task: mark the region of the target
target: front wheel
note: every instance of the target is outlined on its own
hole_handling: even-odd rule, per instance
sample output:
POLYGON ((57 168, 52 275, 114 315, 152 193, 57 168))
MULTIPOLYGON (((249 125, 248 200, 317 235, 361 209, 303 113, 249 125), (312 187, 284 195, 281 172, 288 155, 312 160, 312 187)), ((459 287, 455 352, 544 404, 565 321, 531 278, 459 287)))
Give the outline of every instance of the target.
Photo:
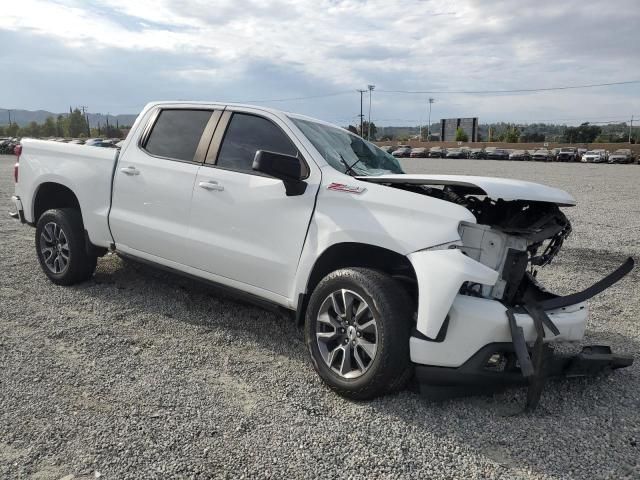
POLYGON ((411 299, 396 280, 380 271, 364 268, 347 268, 332 272, 321 281, 312 293, 307 310, 305 326, 305 339, 315 370, 327 385, 343 396, 354 399, 368 399, 403 388, 412 374, 409 353, 409 343, 411 320, 411 299))
POLYGON ((36 226, 36 250, 40 264, 44 272, 51 281, 59 285, 70 285, 84 281, 92 276, 96 267, 97 257, 87 252, 82 217, 78 210, 70 208, 48 210, 41 215, 36 226))

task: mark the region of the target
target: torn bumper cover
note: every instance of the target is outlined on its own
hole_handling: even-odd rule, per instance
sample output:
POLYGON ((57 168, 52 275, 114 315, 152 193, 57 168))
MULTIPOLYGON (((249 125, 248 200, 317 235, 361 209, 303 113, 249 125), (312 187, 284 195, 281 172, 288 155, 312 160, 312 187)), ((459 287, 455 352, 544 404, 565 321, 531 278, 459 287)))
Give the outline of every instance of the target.
POLYGON ((462 281, 471 281, 491 286, 496 279, 490 273, 495 271, 463 256, 458 250, 418 251, 409 257, 416 271, 420 293, 416 328, 410 340, 411 359, 416 365, 416 376, 420 383, 451 388, 453 394, 471 391, 470 386, 486 387, 511 384, 529 384, 527 407, 532 410, 537 404, 546 378, 556 376, 584 376, 631 365, 633 358, 613 354, 608 347, 600 346, 585 347, 578 355, 564 355, 554 354, 550 344, 561 342, 578 342, 583 338, 588 316, 587 300, 614 284, 632 270, 634 263, 631 257, 612 273, 585 290, 566 296, 557 296, 545 290, 528 274, 523 278, 518 300, 511 306, 494 299, 457 293, 462 281))
MULTIPOLYGON (((486 345, 460 366, 455 368, 424 365, 415 365, 417 381, 424 387, 425 393, 446 392, 448 397, 452 393, 471 393, 479 391, 494 390, 496 386, 521 385, 532 385, 532 377, 524 377, 519 366, 514 344, 507 342, 499 342, 486 345)), ((562 354, 554 353, 548 348, 544 350, 543 369, 537 374, 541 374, 543 379, 558 377, 575 377, 596 375, 607 371, 630 366, 633 361, 631 357, 613 354, 608 346, 585 346, 578 354, 562 354)), ((527 407, 534 408, 538 399, 532 396, 537 390, 528 394, 527 407)))

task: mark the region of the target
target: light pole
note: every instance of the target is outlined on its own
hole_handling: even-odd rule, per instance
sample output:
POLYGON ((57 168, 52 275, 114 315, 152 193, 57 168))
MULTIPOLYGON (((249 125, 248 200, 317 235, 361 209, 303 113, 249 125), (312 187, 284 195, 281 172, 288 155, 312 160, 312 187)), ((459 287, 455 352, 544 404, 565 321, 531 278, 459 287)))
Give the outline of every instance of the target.
POLYGON ((375 85, 368 85, 369 95, 369 104, 368 121, 367 136, 367 140, 370 140, 371 124, 371 110, 372 96, 372 92, 375 88, 375 85))
POLYGON ((362 138, 364 134, 363 127, 363 117, 364 119, 363 110, 363 95, 366 90, 357 90, 360 94, 360 116, 359 114, 360 120, 360 135, 362 138))
POLYGON ((434 98, 429 97, 431 98, 428 99, 429 106, 428 123, 427 138, 427 142, 430 142, 430 136, 431 118, 431 113, 432 105, 434 102, 434 98))

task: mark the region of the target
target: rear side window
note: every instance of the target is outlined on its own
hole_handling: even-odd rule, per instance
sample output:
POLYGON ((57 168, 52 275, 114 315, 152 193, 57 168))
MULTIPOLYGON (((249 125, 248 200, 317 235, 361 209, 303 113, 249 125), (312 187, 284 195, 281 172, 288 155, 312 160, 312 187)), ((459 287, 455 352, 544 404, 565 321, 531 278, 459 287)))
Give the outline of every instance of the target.
POLYGON ((213 112, 205 110, 183 110, 169 109, 162 110, 158 117, 146 143, 145 148, 150 154, 185 161, 192 161, 204 130, 213 112))
POLYGON ((234 113, 228 126, 218 155, 217 166, 245 172, 253 172, 252 165, 257 150, 263 150, 295 156, 299 153, 291 141, 282 130, 270 121, 261 117, 246 114, 234 113))

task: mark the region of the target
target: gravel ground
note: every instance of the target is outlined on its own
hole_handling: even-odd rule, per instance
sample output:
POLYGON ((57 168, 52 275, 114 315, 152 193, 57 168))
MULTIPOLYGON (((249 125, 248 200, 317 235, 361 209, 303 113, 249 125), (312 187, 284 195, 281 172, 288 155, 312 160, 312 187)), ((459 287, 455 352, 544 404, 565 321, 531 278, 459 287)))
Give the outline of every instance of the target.
MULTIPOLYGON (((553 382, 545 391, 540 408, 533 414, 518 413, 524 401, 523 390, 516 389, 489 396, 434 402, 408 391, 365 403, 345 401, 324 387, 308 363, 300 332, 285 318, 222 296, 198 283, 144 267, 127 265, 113 255, 100 259, 94 280, 66 289, 48 282, 38 266, 33 245, 33 230, 1 215, 0 226, 0 478, 58 479, 63 478, 338 478, 640 478, 640 369, 637 365, 602 378, 553 382)), ((461 160, 406 160, 408 172, 486 174, 540 181, 569 190, 580 203, 569 212, 576 229, 556 263, 545 272, 542 279, 552 288, 566 293, 590 284, 617 266, 628 255, 639 256, 640 205, 638 193, 640 166, 523 163, 461 160)), ((587 343, 609 343, 615 350, 640 357, 638 269, 618 285, 593 300, 587 343)), ((12 191, 11 157, 0 157, 0 211, 7 211, 12 191)))

